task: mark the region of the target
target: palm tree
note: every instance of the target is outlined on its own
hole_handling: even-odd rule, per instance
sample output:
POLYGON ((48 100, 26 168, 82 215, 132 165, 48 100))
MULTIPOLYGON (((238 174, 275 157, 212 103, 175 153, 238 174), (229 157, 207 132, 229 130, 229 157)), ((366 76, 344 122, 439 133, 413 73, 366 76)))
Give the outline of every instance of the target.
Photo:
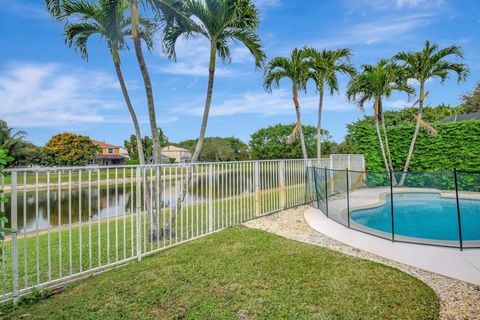
POLYGON ((300 105, 298 99, 298 90, 306 91, 306 85, 309 75, 310 62, 304 49, 295 48, 292 51, 289 58, 285 57, 277 57, 272 59, 267 65, 264 71, 264 87, 267 92, 271 92, 273 88, 278 88, 280 84, 280 80, 284 78, 290 79, 292 83, 292 97, 296 113, 297 123, 293 133, 292 132, 292 137, 298 133, 300 137, 302 151, 304 159, 308 159, 301 122, 300 105))
POLYGON ((231 52, 229 46, 230 41, 245 45, 255 60, 255 66, 260 68, 266 56, 261 45, 260 39, 256 32, 259 25, 259 19, 257 9, 250 0, 184 0, 183 13, 191 19, 191 23, 186 23, 182 20, 178 20, 165 28, 163 40, 165 52, 169 58, 176 59, 176 44, 178 39, 183 37, 187 39, 193 37, 202 36, 209 40, 210 46, 209 69, 207 90, 202 121, 198 140, 191 161, 195 163, 198 159, 203 146, 212 99, 217 55, 223 62, 231 60, 231 52))
MULTIPOLYGON (((65 29, 66 44, 72 48, 73 46, 83 59, 88 61, 88 56, 87 45, 90 38, 95 35, 99 35, 101 39, 105 41, 110 51, 115 69, 127 107, 131 115, 134 126, 139 160, 141 165, 144 165, 146 160, 138 120, 126 87, 121 67, 120 51, 127 48, 126 38, 130 33, 130 21, 125 14, 129 6, 127 0, 99 0, 98 4, 93 3, 85 0, 72 0, 68 1, 63 1, 56 10, 58 15, 54 16, 57 20, 66 20, 65 29), (67 20, 72 17, 73 23, 67 20)), ((139 17, 139 21, 140 25, 139 34, 146 44, 149 49, 153 47, 153 35, 155 28, 155 24, 151 21, 143 17, 139 17)), ((146 197, 147 211, 152 212, 149 200, 151 197, 148 187, 145 191, 146 197)), ((152 227, 152 236, 156 239, 158 232, 157 219, 153 219, 155 224, 152 227)))
POLYGON ((347 97, 350 101, 354 101, 363 112, 364 106, 368 101, 373 101, 375 124, 381 152, 386 170, 392 172, 393 167, 383 113, 383 97, 388 98, 395 91, 405 92, 409 95, 414 94, 414 89, 407 84, 403 69, 397 66, 388 60, 382 59, 375 65, 363 65, 361 72, 350 81, 347 91, 347 97), (381 126, 383 130, 383 137, 379 127, 381 126))
MULTIPOLYGON (((160 138, 159 138, 154 99, 152 86, 150 77, 143 53, 141 38, 141 24, 139 12, 139 3, 146 5, 153 9, 157 18, 160 18, 164 24, 171 23, 175 17, 182 18, 181 12, 182 0, 128 0, 130 4, 130 30, 134 45, 135 52, 138 64, 143 78, 147 101, 152 138, 154 145, 154 159, 156 163, 161 163, 161 149, 159 145, 160 138)), ((47 9, 57 20, 61 20, 65 19, 61 4, 71 2, 67 0, 45 0, 47 9)), ((120 0, 105 0, 113 6, 120 0)))
POLYGON ((325 50, 319 51, 313 48, 307 48, 306 51, 312 65, 312 71, 310 74, 310 78, 315 82, 317 91, 319 95, 318 122, 317 127, 317 158, 321 158, 321 125, 323 105, 323 100, 325 89, 329 90, 330 95, 332 95, 339 90, 337 73, 342 73, 351 77, 355 75, 356 71, 350 61, 352 55, 351 50, 347 48, 334 50, 325 50))
POLYGON ((463 81, 467 78, 469 71, 466 65, 462 63, 454 63, 446 61, 447 57, 452 56, 458 59, 463 59, 463 54, 460 46, 451 46, 441 49, 436 44, 432 44, 427 40, 422 51, 416 52, 401 52, 394 56, 395 59, 402 62, 407 74, 408 78, 417 80, 420 86, 419 93, 419 105, 415 130, 412 139, 400 182, 398 184, 403 185, 407 174, 422 121, 423 108, 425 96, 425 85, 428 80, 432 78, 439 78, 442 84, 448 79, 450 71, 457 74, 457 82, 463 81))
MULTIPOLYGON (((74 22, 67 22, 65 26, 65 36, 67 45, 74 48, 84 60, 88 61, 87 43, 92 36, 97 35, 101 37, 106 43, 111 54, 116 73, 120 84, 123 96, 132 119, 137 139, 138 158, 141 165, 145 164, 145 159, 144 150, 141 141, 141 134, 137 116, 131 101, 123 75, 121 67, 120 51, 127 48, 126 38, 130 33, 130 24, 129 19, 125 15, 128 5, 126 0, 111 1, 107 0, 100 0, 98 4, 91 3, 85 0, 77 0, 75 1, 66 1, 61 4, 60 12, 62 12, 64 18, 75 18, 74 22)), ((150 21, 142 17, 141 20, 141 34, 148 47, 152 49, 153 43, 153 32, 155 28, 154 24, 150 21)))
MULTIPOLYGON (((256 32, 259 25, 259 21, 257 9, 250 0, 184 0, 182 10, 182 15, 180 19, 173 19, 170 23, 166 23, 163 39, 164 51, 169 58, 176 60, 176 44, 178 39, 182 37, 188 39, 192 37, 203 36, 210 42, 209 71, 206 98, 199 136, 191 162, 197 162, 203 147, 209 114, 212 100, 217 56, 224 62, 229 62, 231 58, 229 43, 231 41, 245 45, 255 60, 255 67, 261 67, 266 56, 264 52, 259 38, 256 32)), ((163 238, 169 233, 169 229, 181 209, 188 188, 184 188, 177 199, 175 211, 164 231, 163 238)), ((188 174, 190 180, 193 176, 193 171, 188 174)), ((188 186, 189 180, 183 185, 188 186)))

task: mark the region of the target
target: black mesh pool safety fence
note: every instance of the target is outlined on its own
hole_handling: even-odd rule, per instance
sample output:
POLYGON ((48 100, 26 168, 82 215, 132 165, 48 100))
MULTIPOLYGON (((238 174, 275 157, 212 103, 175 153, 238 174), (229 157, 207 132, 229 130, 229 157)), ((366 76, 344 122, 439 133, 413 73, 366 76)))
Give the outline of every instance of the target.
POLYGON ((347 170, 337 170, 308 166, 306 174, 306 198, 308 203, 317 208, 329 218, 349 228, 392 241, 450 247, 463 249, 470 248, 480 248, 480 172, 451 171, 431 172, 411 172, 404 174, 400 172, 364 172, 347 170))

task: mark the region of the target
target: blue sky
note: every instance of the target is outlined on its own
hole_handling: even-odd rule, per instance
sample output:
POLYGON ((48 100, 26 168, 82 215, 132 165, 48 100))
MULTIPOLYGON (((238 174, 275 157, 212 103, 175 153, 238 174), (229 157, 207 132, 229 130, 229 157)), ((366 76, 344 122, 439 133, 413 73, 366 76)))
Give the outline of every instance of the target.
MULTIPOLYGON (((95 139, 120 144, 134 131, 115 77, 113 66, 107 50, 98 38, 92 38, 89 48, 90 60, 87 64, 72 50, 63 43, 63 25, 54 23, 43 9, 44 0, 0 0, 0 20, 2 25, 0 59, 0 117, 16 129, 26 130, 29 140, 42 146, 53 134, 65 131, 88 135, 95 139)), ((261 16, 260 34, 269 59, 276 56, 288 55, 292 48, 308 45, 319 49, 349 47, 354 51, 353 62, 357 67, 390 57, 400 50, 419 50, 427 39, 443 46, 455 44, 462 46, 471 71, 468 81, 458 86, 454 77, 442 85, 436 80, 428 82, 429 104, 457 104, 461 95, 472 90, 480 75, 480 0, 257 0, 261 16)), ((218 64, 212 109, 207 131, 207 136, 237 136, 246 142, 256 129, 278 123, 292 123, 295 118, 288 81, 282 82, 280 89, 269 95, 263 91, 262 71, 256 70, 246 48, 232 44, 232 63, 228 65, 218 64)), ((158 122, 172 142, 196 137, 199 129, 207 80, 208 44, 202 39, 178 42, 178 60, 176 64, 163 57, 160 45, 147 58, 153 82, 158 122)), ((323 125, 337 141, 341 141, 346 133, 346 124, 364 116, 343 97, 348 78, 341 78, 341 92, 326 99, 323 125)), ((141 124, 142 134, 148 134, 149 128, 143 87, 133 52, 126 52, 122 54, 124 74, 141 124)), ((301 98, 304 124, 315 124, 318 99, 312 86, 301 98)), ((384 104, 387 108, 397 109, 409 105, 406 96, 396 95, 384 104)))

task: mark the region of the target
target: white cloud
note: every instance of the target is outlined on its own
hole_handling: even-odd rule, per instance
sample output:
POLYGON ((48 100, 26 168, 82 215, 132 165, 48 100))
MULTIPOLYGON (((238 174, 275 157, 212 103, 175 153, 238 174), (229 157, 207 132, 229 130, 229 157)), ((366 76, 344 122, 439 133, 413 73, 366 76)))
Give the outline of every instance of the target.
MULTIPOLYGON (((208 70, 210 55, 210 45, 207 39, 202 37, 186 39, 182 38, 178 40, 176 46, 177 62, 166 62, 160 65, 153 66, 155 70, 160 73, 185 76, 208 76, 208 70)), ((223 65, 217 55, 217 64, 215 72, 217 76, 224 76, 233 75, 234 67, 249 62, 253 67, 253 60, 248 49, 244 47, 237 46, 233 43, 231 43, 231 64, 227 65, 223 65)), ((238 75, 238 71, 235 70, 235 75, 238 75)))
POLYGON ((396 42, 401 37, 414 35, 414 31, 419 28, 427 25, 431 23, 435 15, 427 13, 418 13, 420 14, 398 15, 394 17, 389 16, 363 23, 357 23, 346 26, 342 32, 335 33, 333 36, 325 39, 316 40, 317 45, 323 47, 329 47, 348 46, 366 44, 372 44, 385 41, 396 42))
POLYGON ((122 101, 118 85, 115 79, 108 74, 69 68, 58 64, 20 63, 13 63, 1 70, 0 83, 0 98, 1 104, 0 117, 8 122, 10 126, 21 127, 57 127, 68 128, 73 125, 80 125, 84 123, 99 123, 113 120, 102 114, 102 111, 116 109, 121 105, 122 101), (105 94, 115 91, 115 99, 105 98, 105 94))
POLYGON ((14 15, 21 18, 38 20, 36 19, 45 19, 49 17, 42 3, 42 5, 28 3, 23 0, 17 0, 13 1, 9 0, 0 0, 0 11, 9 14, 14 15))
POLYGON ((363 10, 367 7, 376 10, 384 11, 401 10, 416 9, 414 10, 423 9, 433 9, 441 7, 444 3, 444 0, 347 0, 346 4, 350 9, 355 10, 363 10))
MULTIPOLYGON (((211 117, 222 116, 231 116, 243 114, 255 114, 263 116, 294 115, 294 108, 290 91, 285 89, 274 91, 271 95, 264 92, 248 92, 234 96, 235 97, 225 99, 219 103, 213 102, 210 113, 211 117)), ((326 96, 324 104, 324 111, 340 111, 355 110, 355 107, 349 103, 341 96, 336 96, 332 97, 326 96)), ((199 100, 192 103, 182 105, 170 110, 175 113, 192 116, 201 116, 203 113, 203 103, 199 100)), ((318 109, 318 96, 313 95, 303 95, 299 97, 301 108, 303 112, 310 112, 318 109)))

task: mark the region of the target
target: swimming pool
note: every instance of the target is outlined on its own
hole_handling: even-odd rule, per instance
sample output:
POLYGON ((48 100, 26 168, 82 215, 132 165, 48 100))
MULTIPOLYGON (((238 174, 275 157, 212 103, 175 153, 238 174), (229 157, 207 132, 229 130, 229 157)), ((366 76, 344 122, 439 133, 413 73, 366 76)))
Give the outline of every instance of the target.
MULTIPOLYGON (((443 197, 438 193, 400 193, 393 196, 394 226, 395 235, 416 238, 421 238, 434 240, 455 241, 459 241, 459 230, 457 206, 455 198, 447 198, 443 197)), ((352 211, 350 216, 352 221, 365 227, 387 233, 392 233, 392 216, 390 195, 387 195, 385 204, 378 207, 352 211)), ((466 241, 480 240, 480 201, 475 200, 459 199, 460 205, 462 239, 466 241)))

